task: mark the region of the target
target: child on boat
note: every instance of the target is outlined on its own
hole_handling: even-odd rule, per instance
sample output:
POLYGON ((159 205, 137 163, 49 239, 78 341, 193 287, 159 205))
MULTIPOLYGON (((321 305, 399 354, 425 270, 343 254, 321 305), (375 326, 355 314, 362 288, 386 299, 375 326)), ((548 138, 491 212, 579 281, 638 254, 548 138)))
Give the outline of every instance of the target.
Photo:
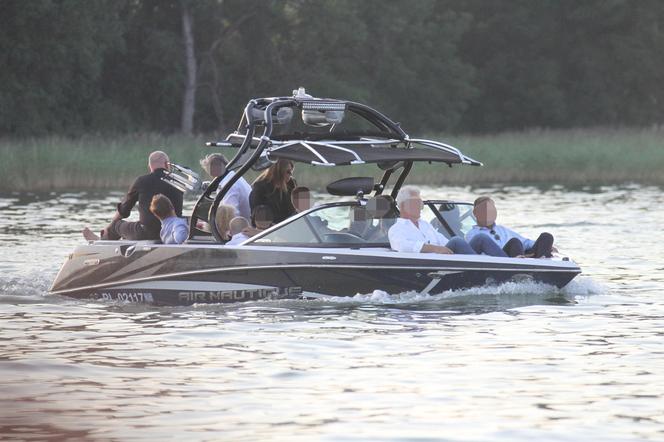
POLYGON ((175 208, 169 198, 162 194, 157 194, 152 199, 150 206, 150 210, 161 222, 160 238, 164 244, 182 244, 187 238, 189 233, 188 229, 188 225, 185 219, 176 216, 175 208))

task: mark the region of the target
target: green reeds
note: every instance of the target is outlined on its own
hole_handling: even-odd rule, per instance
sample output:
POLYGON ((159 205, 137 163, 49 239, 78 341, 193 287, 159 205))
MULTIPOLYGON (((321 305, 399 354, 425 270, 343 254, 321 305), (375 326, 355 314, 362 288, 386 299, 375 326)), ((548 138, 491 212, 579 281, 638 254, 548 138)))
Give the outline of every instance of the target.
MULTIPOLYGON (((649 184, 664 184, 664 128, 646 129, 604 129, 536 130, 493 135, 431 136, 432 139, 443 140, 457 147, 466 154, 484 163, 484 167, 457 166, 450 168, 441 164, 416 164, 408 179, 410 183, 435 185, 450 184, 523 183, 564 184, 612 184, 630 182, 649 184)), ((0 141, 0 191, 22 191, 110 189, 125 190, 133 178, 147 171, 147 156, 151 151, 159 149, 166 151, 173 162, 200 170, 198 162, 205 154, 220 150, 204 147, 205 137, 168 136, 153 134, 139 134, 110 137, 89 135, 81 138, 50 137, 18 140, 6 139, 0 141)), ((381 172, 374 165, 332 168, 315 167, 298 164, 295 173, 299 184, 321 189, 325 184, 342 177, 368 175, 379 177, 381 172)), ((230 157, 235 152, 231 149, 223 149, 223 153, 230 157)), ((252 172, 247 178, 251 181, 257 174, 252 172)))

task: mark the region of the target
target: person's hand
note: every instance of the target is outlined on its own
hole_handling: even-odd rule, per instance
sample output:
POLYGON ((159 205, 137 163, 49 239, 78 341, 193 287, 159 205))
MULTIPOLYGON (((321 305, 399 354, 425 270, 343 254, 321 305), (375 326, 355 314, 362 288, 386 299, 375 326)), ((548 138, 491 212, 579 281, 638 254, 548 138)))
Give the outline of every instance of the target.
POLYGON ((113 221, 121 220, 122 218, 122 216, 117 210, 113 218, 113 221))
POLYGON ((454 254, 454 252, 450 249, 444 246, 435 245, 429 244, 424 244, 420 252, 429 253, 450 254, 454 254))

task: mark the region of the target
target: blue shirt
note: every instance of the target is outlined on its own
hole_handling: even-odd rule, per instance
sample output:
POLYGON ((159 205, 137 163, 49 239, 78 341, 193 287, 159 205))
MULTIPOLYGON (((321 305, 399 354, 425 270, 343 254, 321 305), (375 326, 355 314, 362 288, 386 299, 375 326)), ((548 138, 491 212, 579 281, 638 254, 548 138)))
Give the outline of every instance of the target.
POLYGON ((503 226, 494 224, 493 228, 486 227, 482 227, 475 225, 472 228, 466 235, 466 241, 470 242, 474 236, 480 233, 484 233, 490 237, 499 247, 503 248, 508 241, 513 238, 517 238, 522 243, 524 250, 528 250, 534 246, 535 242, 518 234, 510 229, 503 226), (495 232, 492 235, 491 231, 495 232))
POLYGON ((175 216, 171 216, 162 220, 162 225, 160 233, 160 238, 164 244, 181 244, 188 238, 188 225, 186 220, 175 216))

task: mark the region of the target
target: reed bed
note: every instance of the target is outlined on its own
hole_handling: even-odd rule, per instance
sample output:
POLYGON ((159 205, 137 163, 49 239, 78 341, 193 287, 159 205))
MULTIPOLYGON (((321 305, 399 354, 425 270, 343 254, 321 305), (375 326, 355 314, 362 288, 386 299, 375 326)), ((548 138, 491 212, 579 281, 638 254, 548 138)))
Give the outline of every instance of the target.
MULTIPOLYGON (((490 135, 462 135, 452 136, 430 135, 432 139, 444 140, 458 147, 466 154, 484 163, 484 167, 449 167, 439 164, 416 164, 408 182, 428 185, 451 184, 474 185, 493 183, 532 183, 574 185, 583 184, 615 184, 629 182, 664 185, 664 127, 645 129, 605 129, 538 130, 490 135)), ((8 139, 0 140, 0 191, 30 191, 107 189, 124 190, 134 177, 146 171, 148 153, 159 148, 166 151, 174 162, 200 170, 198 160, 212 151, 203 145, 207 137, 166 136, 155 134, 138 134, 112 137, 90 135, 73 139, 57 136, 17 140, 8 139)), ((377 177, 381 174, 375 166, 355 166, 352 171, 348 168, 325 168, 296 165, 296 176, 299 183, 314 188, 321 188, 335 179, 351 175, 371 175, 377 177)), ((233 156, 233 149, 225 149, 224 154, 233 156)), ((250 181, 256 174, 252 172, 249 177, 250 181)))

